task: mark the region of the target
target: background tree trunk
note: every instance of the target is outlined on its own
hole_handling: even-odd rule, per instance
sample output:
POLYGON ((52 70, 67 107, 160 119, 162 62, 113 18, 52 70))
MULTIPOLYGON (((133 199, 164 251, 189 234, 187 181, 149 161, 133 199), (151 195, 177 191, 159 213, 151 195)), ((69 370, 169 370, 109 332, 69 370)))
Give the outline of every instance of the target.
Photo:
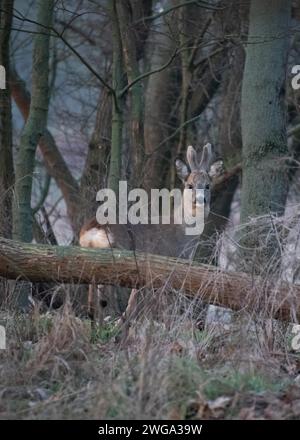
POLYGON ((1 2, 0 21, 0 65, 5 68, 6 78, 6 89, 0 89, 0 200, 1 204, 0 215, 0 236, 11 237, 12 231, 12 199, 14 180, 13 155, 12 152, 12 124, 11 101, 11 94, 9 80, 10 76, 9 53, 9 45, 13 8, 13 0, 4 0, 1 2))
POLYGON ((80 183, 80 201, 81 211, 79 214, 79 222, 82 226, 83 222, 93 217, 97 209, 96 196, 97 192, 102 188, 107 187, 107 182, 109 166, 110 149, 111 145, 110 141, 112 125, 112 98, 104 88, 100 94, 97 110, 96 119, 93 133, 88 146, 88 152, 83 172, 80 183))
MULTIPOLYGON (((130 180, 134 186, 139 185, 141 180, 140 171, 141 171, 144 157, 144 99, 143 82, 139 81, 131 87, 128 94, 130 98, 130 119, 129 124, 130 128, 129 132, 130 154, 130 180)), ((116 1, 116 7, 123 52, 124 68, 126 71, 128 83, 132 83, 141 74, 139 65, 137 37, 133 31, 133 17, 130 2, 126 0, 116 1)))
POLYGON ((124 99, 120 96, 120 92, 125 84, 122 49, 122 43, 115 0, 110 0, 110 13, 112 29, 112 42, 113 50, 112 73, 112 84, 115 95, 113 96, 112 113, 111 143, 110 156, 110 163, 108 179, 108 187, 118 194, 118 186, 121 179, 122 155, 123 132, 124 118, 123 109, 124 111, 124 99))
MULTIPOLYGON (((250 21, 242 90, 241 122, 242 126, 243 150, 243 175, 241 221, 246 222, 252 217, 272 214, 281 216, 284 212, 288 189, 288 175, 286 161, 288 155, 286 129, 286 118, 284 106, 285 90, 286 67, 289 42, 289 25, 291 14, 291 0, 275 0, 271 2, 263 2, 259 0, 252 0, 250 10, 250 21)), ((254 248, 260 246, 262 238, 255 227, 255 232, 247 234, 243 242, 247 247, 254 248)), ((277 239, 275 234, 271 234, 261 261, 267 262, 277 246, 277 239)))
MULTIPOLYGON (((80 205, 79 200, 79 188, 77 183, 57 146, 54 138, 50 131, 46 129, 43 136, 39 139, 39 148, 43 156, 46 169, 49 174, 55 181, 63 196, 65 201, 70 222, 73 228, 74 232, 78 231, 78 213, 80 205)), ((12 96, 26 123, 28 118, 30 109, 31 97, 25 83, 18 74, 15 69, 13 69, 10 76, 10 81, 12 96)))
POLYGON ((54 4, 54 0, 38 0, 37 33, 35 37, 33 53, 32 84, 32 96, 28 118, 21 136, 20 147, 16 163, 15 205, 14 208, 14 237, 19 240, 29 242, 32 240, 32 221, 33 223, 31 204, 32 182, 35 163, 35 154, 38 143, 42 135, 44 135, 46 129, 49 100, 49 89, 48 85, 50 28, 52 24, 52 20, 54 4))
POLYGON ((243 167, 244 171, 242 199, 242 220, 247 221, 250 216, 272 213, 282 214, 284 210, 287 191, 287 178, 285 165, 282 159, 288 155, 286 135, 286 123, 284 109, 286 62, 289 42, 288 29, 291 12, 291 1, 276 0, 271 3, 252 0, 250 14, 250 23, 242 93, 242 124, 243 146, 243 167))
MULTIPOLYGON (((17 158, 16 167, 15 196, 13 214, 13 235, 15 239, 27 242, 31 242, 33 237, 33 211, 31 207, 32 184, 35 165, 35 155, 37 146, 40 139, 44 134, 46 129, 49 100, 49 88, 48 84, 50 29, 52 23, 54 4, 54 0, 39 0, 37 4, 38 5, 37 24, 37 32, 35 36, 33 52, 32 83, 32 97, 30 105, 29 115, 22 133, 20 143, 20 147, 17 158)), ((26 283, 23 285, 19 285, 17 289, 18 290, 17 297, 18 306, 23 309, 28 307, 28 299, 31 289, 30 284, 26 283)))
MULTIPOLYGON (((170 66, 160 72, 150 76, 147 82, 145 96, 145 115, 144 128, 145 150, 146 156, 144 166, 144 188, 149 191, 153 188, 163 188, 166 183, 166 177, 169 171, 171 155, 172 143, 167 143, 160 147, 160 144, 172 134, 173 119, 177 117, 172 114, 176 105, 177 100, 180 95, 180 82, 176 80, 177 66, 177 59, 174 59, 170 66)), ((176 42, 169 38, 167 32, 168 28, 173 29, 175 24, 174 16, 167 23, 161 20, 157 23, 156 28, 150 32, 149 41, 154 43, 148 45, 148 52, 147 56, 150 61, 150 70, 156 69, 163 65, 173 54, 176 46, 176 42)))
MULTIPOLYGON (((217 140, 218 151, 223 159, 225 164, 225 168, 230 170, 241 162, 242 143, 240 117, 241 91, 245 54, 244 48, 239 38, 236 38, 233 45, 223 54, 227 58, 227 62, 222 61, 227 67, 223 75, 222 82, 219 89, 220 95, 219 111, 217 116, 218 124, 217 140)), ((224 230, 227 225, 231 209, 231 204, 240 180, 239 177, 239 170, 232 174, 218 189, 212 193, 211 208, 209 216, 205 225, 203 233, 200 238, 200 243, 196 252, 195 259, 200 262, 218 264, 218 255, 216 244, 220 233, 224 230)), ((232 25, 230 32, 234 35, 240 35, 244 33, 248 19, 248 7, 244 5, 237 6, 232 1, 229 10, 224 13, 229 15, 232 25)))

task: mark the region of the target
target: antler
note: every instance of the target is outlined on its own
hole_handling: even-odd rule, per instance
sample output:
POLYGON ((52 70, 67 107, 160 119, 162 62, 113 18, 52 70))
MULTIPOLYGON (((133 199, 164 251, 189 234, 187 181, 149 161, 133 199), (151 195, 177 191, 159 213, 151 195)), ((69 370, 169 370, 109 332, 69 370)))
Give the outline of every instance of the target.
POLYGON ((190 144, 187 149, 187 162, 189 166, 191 171, 196 171, 198 168, 199 170, 199 163, 198 163, 196 150, 190 144))
POLYGON ((203 147, 201 159, 200 163, 199 168, 203 169, 208 172, 213 161, 213 156, 212 145, 209 143, 208 143, 203 147))
POLYGON ((211 164, 213 161, 213 154, 212 145, 208 142, 203 148, 200 163, 197 159, 197 153, 193 146, 188 146, 187 151, 187 162, 189 166, 191 171, 195 171, 201 169, 203 169, 208 172, 211 164))

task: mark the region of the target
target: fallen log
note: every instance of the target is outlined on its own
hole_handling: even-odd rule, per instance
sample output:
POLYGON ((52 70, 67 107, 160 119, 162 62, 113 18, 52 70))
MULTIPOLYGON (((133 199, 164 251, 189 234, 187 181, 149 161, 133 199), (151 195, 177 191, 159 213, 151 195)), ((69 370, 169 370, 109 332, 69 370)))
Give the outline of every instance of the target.
POLYGON ((214 266, 194 264, 186 260, 116 249, 90 249, 73 246, 57 246, 29 244, 6 239, 0 237, 0 276, 10 279, 22 279, 34 282, 51 282, 88 284, 93 281, 97 283, 139 288, 146 286, 157 289, 173 289, 181 292, 190 297, 198 297, 207 303, 221 306, 235 310, 245 309, 251 313, 264 312, 266 317, 272 317, 284 320, 293 321, 300 318, 300 286, 277 282, 267 278, 252 277, 243 273, 225 272, 214 266))

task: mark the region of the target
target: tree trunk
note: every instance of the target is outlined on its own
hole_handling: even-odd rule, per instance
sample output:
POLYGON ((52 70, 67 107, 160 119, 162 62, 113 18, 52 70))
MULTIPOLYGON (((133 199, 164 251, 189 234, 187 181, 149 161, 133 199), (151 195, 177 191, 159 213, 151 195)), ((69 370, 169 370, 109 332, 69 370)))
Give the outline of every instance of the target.
POLYGON ((79 215, 79 220, 82 226, 83 222, 93 217, 97 209, 96 195, 100 188, 105 188, 107 184, 109 161, 110 141, 112 117, 112 107, 111 98, 104 88, 100 94, 97 110, 96 119, 93 133, 88 148, 88 152, 83 173, 80 182, 80 203, 81 209, 79 215))
POLYGON ((11 95, 9 83, 10 72, 9 59, 9 45, 13 8, 13 0, 5 0, 1 2, 0 20, 0 66, 4 67, 6 80, 5 83, 5 89, 0 89, 0 177, 0 199, 1 203, 0 218, 0 236, 11 237, 12 231, 12 199, 14 179, 12 144, 12 125, 11 102, 11 95))
MULTIPOLYGON (((13 211, 13 235, 15 239, 26 242, 31 242, 33 237, 33 211, 31 207, 32 183, 35 164, 35 157, 36 149, 40 139, 44 134, 46 129, 49 100, 49 89, 48 85, 50 29, 52 24, 52 20, 54 5, 54 0, 39 0, 37 4, 38 6, 37 23, 37 32, 34 38, 33 58, 32 81, 32 97, 30 107, 29 115, 22 133, 20 143, 20 147, 17 158, 16 165, 15 197, 13 211)), ((27 309, 29 305, 28 299, 31 291, 31 285, 27 283, 17 285, 17 302, 20 309, 27 309)))
MULTIPOLYGON (((241 221, 246 222, 252 217, 264 215, 282 215, 284 212, 288 189, 288 174, 285 159, 288 155, 284 104, 286 68, 289 40, 289 24, 291 13, 291 0, 275 0, 271 2, 266 2, 259 0, 252 0, 250 11, 250 21, 242 90, 242 97, 241 118, 243 145, 243 175, 241 221)), ((270 237, 259 262, 267 263, 278 247, 276 234, 270 234, 270 237)), ((261 245, 262 237, 257 228, 253 233, 249 233, 242 243, 249 248, 256 248, 261 245)), ((261 233, 265 236, 266 230, 261 233)))
POLYGON ((123 131, 124 105, 124 98, 119 96, 119 95, 124 85, 124 74, 122 50, 122 44, 116 7, 116 0, 110 0, 109 4, 110 6, 110 14, 112 26, 113 65, 112 66, 112 82, 115 95, 113 98, 112 113, 111 143, 110 158, 110 164, 108 178, 108 187, 118 194, 119 181, 121 180, 122 154, 123 131))
MULTIPOLYGON (((179 118, 181 129, 179 138, 178 149, 178 153, 185 151, 187 144, 187 140, 188 126, 185 124, 188 118, 188 110, 190 93, 190 89, 192 85, 192 71, 191 66, 192 64, 190 60, 192 51, 197 44, 197 39, 193 37, 191 19, 191 13, 193 13, 197 16, 197 7, 196 9, 192 6, 188 6, 179 9, 178 14, 178 23, 180 47, 185 49, 180 53, 181 65, 181 103, 179 113, 180 113, 179 118), (190 49, 191 46, 193 49, 190 49)), ((197 33, 199 33, 199 29, 197 29, 197 33)), ((197 19, 197 24, 200 22, 197 19)))
MULTIPOLYGON (((159 149, 159 145, 174 131, 173 127, 177 124, 177 117, 175 122, 171 115, 177 100, 180 95, 180 85, 177 79, 177 71, 176 62, 176 58, 169 67, 149 77, 147 83, 145 97, 145 109, 144 132, 146 159, 143 171, 144 175, 143 187, 150 192, 151 188, 162 188, 166 186, 166 177, 169 171, 171 156, 171 151, 174 147, 173 140, 159 149)), ((167 27, 166 21, 159 21, 154 29, 151 30, 149 41, 153 42, 148 48, 148 57, 151 61, 148 69, 153 70, 163 65, 173 54, 177 43, 168 37, 168 26, 173 29, 175 20, 173 16, 167 27)))
POLYGON ((38 143, 41 137, 45 133, 46 127, 49 102, 49 89, 48 85, 50 28, 52 24, 52 20, 54 4, 54 0, 38 0, 37 33, 35 37, 33 53, 32 88, 32 98, 30 106, 29 116, 21 136, 20 147, 16 164, 16 173, 14 219, 13 227, 14 237, 19 240, 27 242, 31 242, 32 238, 32 221, 33 223, 31 204, 32 182, 35 163, 35 154, 38 143))
MULTIPOLYGON (((50 131, 46 129, 43 136, 39 139, 39 148, 43 156, 47 171, 54 179, 64 198, 66 204, 68 216, 75 234, 78 229, 78 213, 80 205, 78 184, 72 175, 63 157, 60 152, 50 131)), ((25 121, 27 121, 29 114, 31 99, 30 93, 28 91, 24 82, 19 76, 16 71, 11 71, 10 82, 13 98, 21 113, 25 121)))
POLYGON ((199 296, 204 301, 211 304, 227 307, 236 310, 246 310, 252 312, 265 312, 264 317, 273 317, 291 321, 296 317, 300 320, 300 287, 284 283, 279 285, 271 280, 252 277, 242 273, 222 272, 213 266, 203 265, 194 265, 186 260, 172 258, 115 249, 98 250, 85 248, 38 245, 17 242, 8 239, 0 238, 0 276, 14 279, 19 278, 39 282, 55 281, 70 283, 91 283, 112 284, 137 288, 148 286, 152 288, 170 288, 185 292, 187 296, 194 297, 199 296))
MULTIPOLYGON (((241 89, 244 61, 244 49, 239 38, 224 54, 228 59, 227 63, 228 67, 224 73, 222 82, 220 85, 220 100, 218 116, 218 150, 225 163, 226 166, 231 168, 241 161, 242 140, 241 135, 240 113, 241 93, 241 89)), ((218 191, 214 191, 212 195, 210 213, 205 225, 195 257, 196 260, 202 263, 211 263, 218 264, 219 256, 217 250, 216 243, 220 233, 224 230, 227 225, 231 209, 231 205, 234 195, 239 183, 239 169, 237 172, 231 174, 218 191)), ((243 35, 248 16, 248 7, 244 5, 238 6, 232 2, 228 2, 230 6, 227 11, 223 11, 226 16, 225 23, 230 23, 232 28, 230 33, 237 35, 243 35)))
MULTIPOLYGON (((130 103, 130 109, 129 122, 130 130, 129 134, 130 144, 130 157, 131 161, 130 172, 130 180, 134 186, 140 185, 141 177, 140 173, 142 168, 144 157, 144 98, 143 81, 139 81, 131 87, 129 91, 130 103)), ((135 34, 132 28, 133 24, 130 4, 125 0, 120 0, 116 2, 116 7, 120 32, 122 43, 124 64, 127 75, 128 83, 132 83, 141 74, 138 59, 138 47, 135 34)))

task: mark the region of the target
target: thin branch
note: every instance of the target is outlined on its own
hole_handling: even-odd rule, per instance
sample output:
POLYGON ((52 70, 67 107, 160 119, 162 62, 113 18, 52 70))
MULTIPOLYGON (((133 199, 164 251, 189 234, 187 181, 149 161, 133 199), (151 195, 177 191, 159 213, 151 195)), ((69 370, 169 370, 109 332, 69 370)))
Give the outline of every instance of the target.
POLYGON ((58 245, 58 241, 57 240, 50 221, 49 216, 44 206, 43 206, 40 208, 44 218, 46 229, 46 237, 50 244, 54 245, 58 245))
POLYGON ((148 156, 150 156, 157 151, 166 143, 178 134, 185 126, 189 124, 197 121, 201 115, 202 114, 199 114, 194 117, 186 121, 182 124, 169 136, 162 141, 157 147, 157 148, 152 151, 148 156))
POLYGON ((115 90, 99 75, 96 71, 83 57, 58 31, 57 32, 54 28, 53 30, 62 41, 79 59, 101 83, 104 87, 105 87, 111 92, 114 97, 115 100, 116 98, 115 90))
POLYGON ((243 164, 239 163, 229 170, 224 172, 224 173, 213 181, 213 189, 212 189, 214 193, 221 191, 223 189, 224 185, 226 185, 230 179, 236 176, 242 172, 242 165, 243 164))
POLYGON ((197 52, 198 46, 199 48, 200 43, 209 27, 212 21, 212 17, 209 17, 199 35, 197 39, 196 38, 196 43, 192 49, 189 57, 188 64, 189 68, 192 66, 197 52))
POLYGON ((287 132, 287 136, 290 137, 296 135, 300 132, 300 124, 298 124, 290 128, 287 132))
MULTIPOLYGON (((115 91, 101 76, 84 58, 63 36, 63 33, 58 32, 53 26, 46 28, 45 26, 41 25, 34 20, 29 19, 23 16, 19 16, 15 14, 12 16, 18 20, 23 21, 43 27, 48 30, 51 30, 77 57, 87 68, 101 83, 102 85, 108 89, 113 96, 113 97, 116 103, 116 95, 115 91)), ((33 33, 35 32, 28 31, 28 32, 33 33)), ((0 11, 2 12, 1 8, 0 11)))
POLYGON ((65 27, 64 28, 63 32, 64 32, 68 29, 82 37, 89 43, 93 46, 96 46, 96 41, 84 32, 82 29, 75 26, 71 23, 68 23, 63 20, 59 20, 59 19, 55 21, 65 27))
POLYGON ((172 62, 175 58, 179 52, 179 51, 180 50, 176 49, 168 61, 163 65, 151 71, 146 72, 140 75, 131 82, 120 91, 118 96, 121 98, 122 97, 128 92, 130 88, 136 84, 137 82, 150 76, 156 73, 158 73, 167 68, 172 62))
POLYGON ((227 48, 223 46, 218 48, 214 51, 210 53, 206 56, 202 58, 196 63, 193 66, 194 69, 198 68, 200 65, 207 61, 208 61, 216 55, 225 50, 227 48))
POLYGON ((51 178, 50 174, 47 173, 44 185, 41 193, 40 198, 38 202, 34 208, 32 210, 33 214, 36 214, 42 207, 48 195, 50 187, 51 182, 51 178))
POLYGON ((175 5, 164 10, 158 13, 147 17, 143 17, 132 24, 136 24, 142 21, 152 21, 157 19, 163 16, 168 14, 173 11, 186 6, 193 5, 214 11, 220 11, 225 9, 225 7, 215 7, 211 5, 207 2, 198 0, 187 0, 189 1, 175 5))

